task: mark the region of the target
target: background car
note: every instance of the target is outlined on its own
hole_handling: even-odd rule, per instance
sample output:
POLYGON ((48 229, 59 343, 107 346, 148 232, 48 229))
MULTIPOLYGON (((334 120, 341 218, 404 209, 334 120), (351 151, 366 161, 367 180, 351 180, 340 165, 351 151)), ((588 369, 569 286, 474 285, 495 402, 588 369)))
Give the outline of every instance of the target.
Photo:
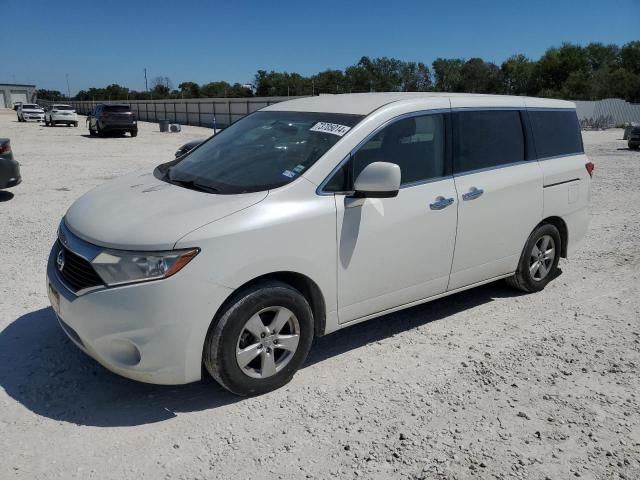
POLYGON ((29 120, 44 121, 44 110, 39 105, 35 104, 21 104, 17 110, 17 116, 19 122, 25 122, 29 120))
POLYGON ((77 128, 78 124, 77 115, 73 106, 62 104, 55 104, 46 108, 44 117, 45 125, 54 126, 57 124, 65 124, 68 126, 72 125, 77 128))
POLYGON ((19 107, 23 102, 17 101, 19 102, 15 102, 13 106, 13 110, 16 111, 17 111, 19 107))
POLYGON ((636 150, 640 148, 640 124, 632 128, 628 134, 628 145, 629 149, 636 150))
POLYGON ((199 145, 207 139, 197 139, 186 143, 179 148, 175 153, 175 158, 179 158, 181 157, 199 145))
POLYGON ((18 185, 21 181, 21 176, 18 162, 14 160, 10 142, 10 139, 6 138, 0 138, 0 189, 9 188, 18 185))
POLYGON ((136 117, 131 110, 130 105, 111 105, 99 104, 94 111, 88 115, 87 120, 90 135, 94 136, 97 135, 103 136, 110 133, 117 133, 122 134, 129 132, 133 138, 137 136, 138 130, 136 117))

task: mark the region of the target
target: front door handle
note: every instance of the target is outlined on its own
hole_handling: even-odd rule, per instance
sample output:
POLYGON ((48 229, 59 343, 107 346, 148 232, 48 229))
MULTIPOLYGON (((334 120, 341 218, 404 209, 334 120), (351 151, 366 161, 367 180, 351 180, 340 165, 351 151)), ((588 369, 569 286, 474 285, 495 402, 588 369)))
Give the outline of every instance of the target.
POLYGON ((441 210, 452 204, 455 200, 452 198, 446 198, 442 196, 438 196, 435 200, 435 201, 429 204, 431 210, 441 210))
POLYGON ((469 192, 463 194, 462 197, 464 201, 473 200, 479 198, 484 192, 484 190, 475 187, 471 187, 469 191, 469 192))

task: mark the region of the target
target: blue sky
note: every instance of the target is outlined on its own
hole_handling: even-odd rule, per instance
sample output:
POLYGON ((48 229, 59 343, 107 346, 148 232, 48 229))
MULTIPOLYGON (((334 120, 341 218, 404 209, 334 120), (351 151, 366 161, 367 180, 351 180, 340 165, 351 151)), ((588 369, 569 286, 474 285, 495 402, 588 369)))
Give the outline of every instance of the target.
POLYGON ((168 76, 176 87, 180 82, 189 80, 201 83, 217 80, 245 83, 251 81, 257 69, 288 71, 309 74, 329 68, 343 68, 357 62, 361 56, 389 56, 431 64, 436 57, 481 57, 498 63, 514 53, 523 53, 535 60, 549 47, 566 42, 585 44, 593 41, 622 44, 640 38, 640 0, 538 0, 532 3, 513 0, 384 1, 370 0, 304 2, 272 1, 112 0, 90 1, 0 0, 0 39, 1 53, 0 82, 35 83, 38 87, 66 91, 65 74, 69 75, 72 94, 80 89, 117 83, 138 90, 144 89, 143 67, 147 68, 149 77, 168 76))

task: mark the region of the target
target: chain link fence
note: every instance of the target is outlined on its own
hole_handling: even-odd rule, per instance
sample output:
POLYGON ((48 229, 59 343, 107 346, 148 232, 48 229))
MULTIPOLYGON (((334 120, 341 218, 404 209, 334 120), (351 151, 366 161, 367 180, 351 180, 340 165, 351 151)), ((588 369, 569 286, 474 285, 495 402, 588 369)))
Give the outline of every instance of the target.
POLYGON ((85 115, 94 110, 97 104, 123 104, 130 105, 132 110, 140 121, 157 122, 163 120, 184 125, 192 125, 219 129, 227 126, 245 116, 260 109, 272 104, 301 97, 253 97, 249 98, 213 98, 191 99, 112 101, 78 101, 74 100, 54 101, 38 99, 41 105, 48 106, 55 103, 72 105, 79 114, 85 115))

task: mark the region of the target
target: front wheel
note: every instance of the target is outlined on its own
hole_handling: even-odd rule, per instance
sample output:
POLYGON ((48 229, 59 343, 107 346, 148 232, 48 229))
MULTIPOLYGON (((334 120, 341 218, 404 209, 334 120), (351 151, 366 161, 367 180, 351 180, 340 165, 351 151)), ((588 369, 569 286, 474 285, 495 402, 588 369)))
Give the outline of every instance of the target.
POLYGON ((558 230, 554 225, 544 224, 534 230, 527 241, 519 262, 517 271, 513 276, 506 279, 508 284, 515 288, 525 292, 536 292, 544 289, 549 282, 556 276, 561 249, 561 238, 558 230))
POLYGON ((131 130, 130 133, 131 137, 136 137, 138 133, 138 130, 131 130))
POLYGON ((215 380, 231 392, 242 396, 259 395, 276 389, 288 383, 306 359, 314 337, 313 316, 309 303, 300 292, 284 283, 275 281, 265 281, 237 294, 226 309, 210 328, 205 341, 203 360, 205 367, 215 380))
POLYGON ((74 128, 75 127, 78 127, 78 122, 77 121, 73 123, 74 128))

